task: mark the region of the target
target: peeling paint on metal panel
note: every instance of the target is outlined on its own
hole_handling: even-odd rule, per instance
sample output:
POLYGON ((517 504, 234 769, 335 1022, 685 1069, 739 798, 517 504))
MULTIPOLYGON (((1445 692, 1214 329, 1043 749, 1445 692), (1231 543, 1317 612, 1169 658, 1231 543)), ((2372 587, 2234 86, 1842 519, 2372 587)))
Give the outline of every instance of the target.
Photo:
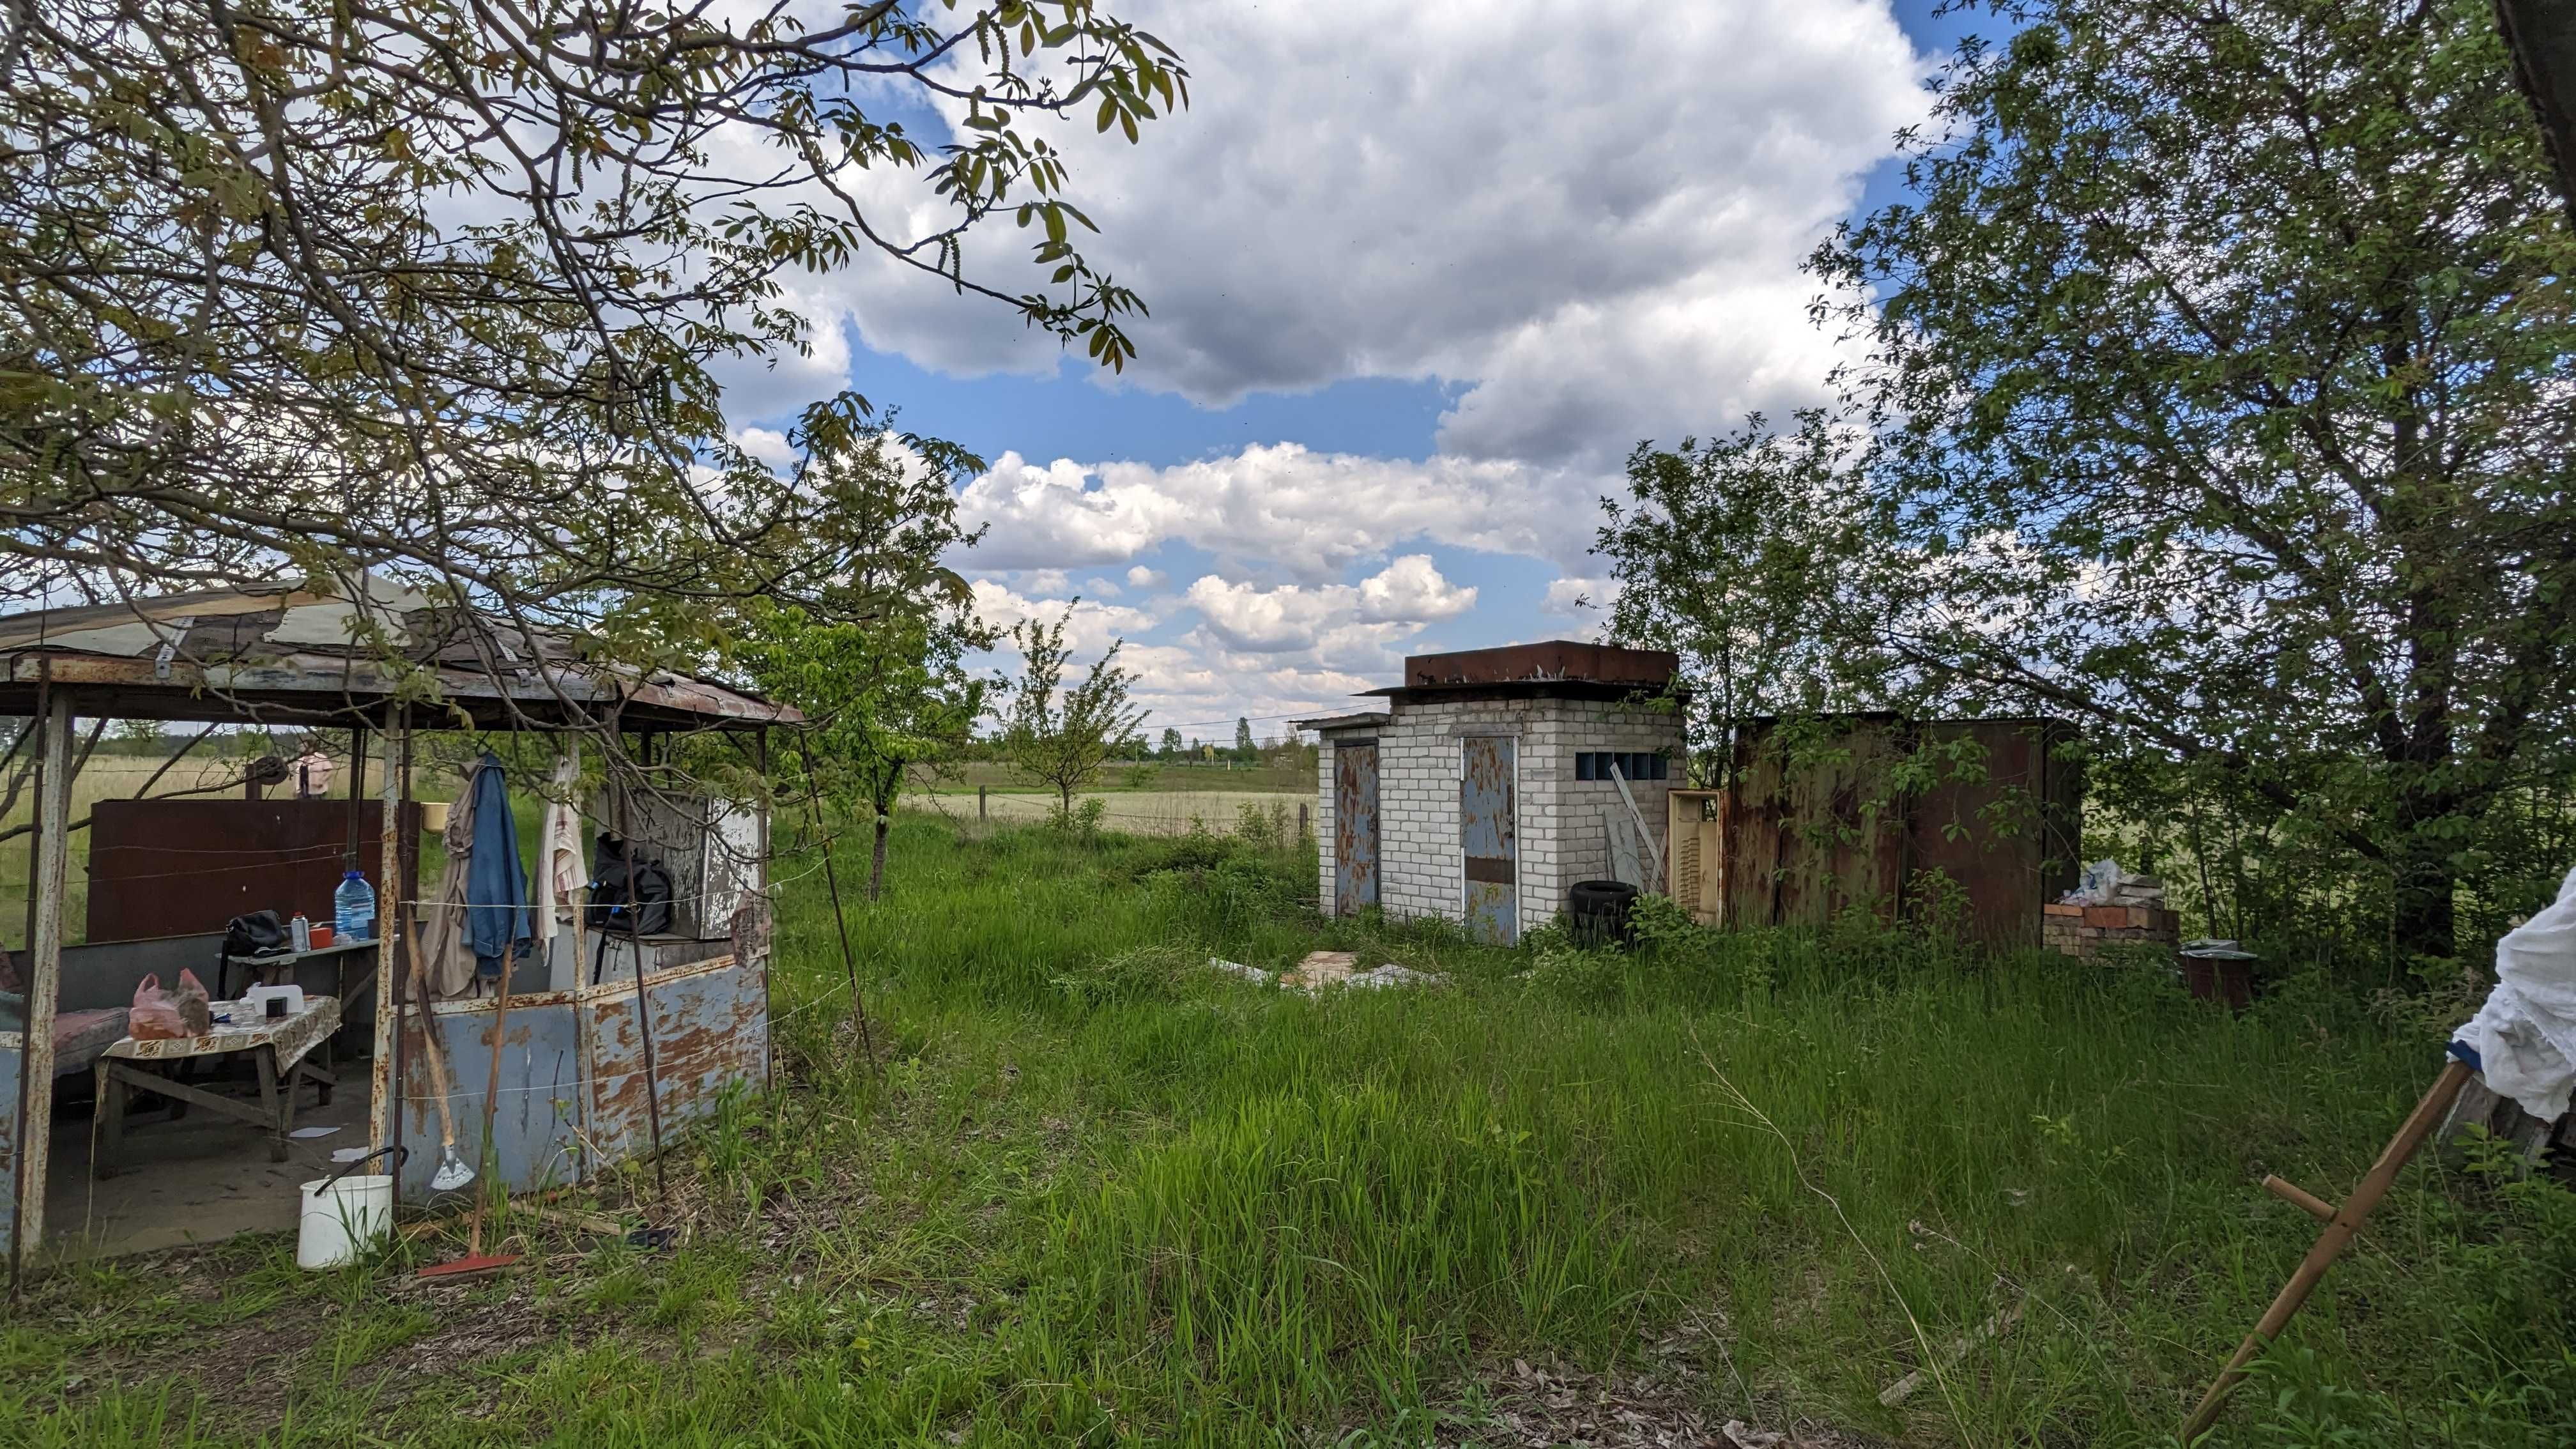
POLYGON ((1334 746, 1335 788, 1335 914, 1350 916, 1379 902, 1379 753, 1375 743, 1348 743, 1334 746))
POLYGON ((1508 737, 1478 736, 1462 739, 1463 763, 1460 788, 1460 810, 1464 914, 1471 934, 1502 945, 1517 941, 1516 741, 1508 737))
MULTIPOLYGON (((482 1112, 491 1066, 490 1045, 495 1002, 472 1003, 477 1010, 430 1012, 447 1070, 459 1150, 468 1161, 497 1174, 513 1192, 578 1180, 585 1172, 581 1154, 584 1096, 575 1008, 568 1002, 529 1004, 512 998, 501 1059, 501 1084, 492 1124, 492 1163, 486 1168, 482 1156, 482 1112)), ((409 1012, 404 1024, 408 1087, 402 1106, 404 1142, 410 1150, 402 1171, 405 1200, 421 1201, 430 1195, 429 1179, 438 1164, 439 1123, 433 1078, 421 1056, 428 1046, 422 1015, 409 1012)))
MULTIPOLYGON (((646 984, 659 1088, 659 1110, 667 1145, 685 1124, 711 1114, 728 1086, 756 1084, 764 1075, 767 1022, 760 970, 726 959, 720 967, 649 977, 646 984)), ((650 1151, 650 1100, 631 980, 622 990, 585 993, 581 1006, 589 1036, 592 1091, 585 1132, 604 1161, 622 1160, 650 1151)))

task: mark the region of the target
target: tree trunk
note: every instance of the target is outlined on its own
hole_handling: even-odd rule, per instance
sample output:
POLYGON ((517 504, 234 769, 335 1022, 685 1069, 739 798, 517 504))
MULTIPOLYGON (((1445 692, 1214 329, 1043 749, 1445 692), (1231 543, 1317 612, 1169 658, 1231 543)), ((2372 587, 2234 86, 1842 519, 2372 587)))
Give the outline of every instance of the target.
POLYGON ((882 810, 875 817, 871 867, 868 888, 868 898, 873 904, 881 895, 887 851, 889 816, 882 810))
POLYGON ((2424 821, 2404 833, 2391 857, 2394 879, 2392 942, 2399 967, 2404 968, 2420 957, 2452 958, 2457 953, 2454 893, 2457 876, 2451 848, 2428 828, 2438 822, 2424 821))

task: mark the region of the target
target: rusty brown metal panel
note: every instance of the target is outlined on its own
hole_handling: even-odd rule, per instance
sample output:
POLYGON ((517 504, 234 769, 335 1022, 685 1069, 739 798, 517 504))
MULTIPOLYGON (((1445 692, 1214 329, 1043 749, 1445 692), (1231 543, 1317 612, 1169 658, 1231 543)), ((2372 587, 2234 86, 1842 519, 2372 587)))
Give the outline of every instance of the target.
MULTIPOLYGON (((234 916, 265 909, 327 922, 343 872, 350 813, 344 800, 107 800, 93 806, 87 938, 91 942, 145 939, 222 930, 234 916)), ((378 834, 361 830, 359 865, 383 899, 387 893, 378 834)), ((412 804, 401 828, 418 833, 419 805, 412 804)))
POLYGON ((1829 732, 1791 759, 1771 720, 1748 724, 1738 735, 1732 786, 1720 810, 1726 925, 1822 925, 1857 901, 1914 916, 1932 908, 1930 873, 1938 872, 1965 893, 1964 931, 1994 946, 2015 946, 2036 940, 2041 904, 2072 886, 2080 841, 2082 776, 2077 763, 2057 757, 2076 732, 2062 721, 2011 719, 1914 723, 1887 714, 1828 722, 1829 732), (1909 757, 1931 768, 1937 782, 1912 794, 1896 789, 1894 768, 1909 757))
POLYGON ((1537 680, 1575 680, 1659 688, 1671 682, 1678 668, 1678 656, 1668 651, 1639 650, 1570 641, 1549 641, 1501 648, 1411 656, 1405 660, 1404 681, 1409 686, 1490 684, 1537 680))
POLYGON ((1811 924, 1823 924, 1856 907, 1893 921, 1899 912, 1907 861, 1907 801, 1897 787, 1895 767, 1909 750, 1910 740, 1902 726, 1864 726, 1847 733, 1827 757, 1802 770, 1798 812, 1808 874, 1802 919, 1811 924))
POLYGON ((1723 922, 1742 929, 1778 925, 1783 820, 1787 809, 1783 771, 1778 758, 1758 749, 1752 738, 1739 738, 1732 769, 1733 781, 1721 814, 1721 833, 1724 843, 1720 896, 1723 922))
POLYGON ((1738 732, 1733 765, 1734 783, 1723 812, 1725 921, 1732 926, 1822 926, 1853 905, 1864 905, 1891 917, 1898 909, 1909 864, 1905 801, 1895 788, 1892 767, 1907 749, 1907 731, 1894 717, 1867 717, 1821 733, 1786 736, 1769 721, 1751 723, 1738 732))
MULTIPOLYGON (((667 1145, 681 1124, 712 1114, 728 1086, 756 1086, 765 1074, 766 1011, 759 970, 724 957, 714 964, 647 979, 646 992, 658 1075, 659 1107, 667 1145)), ((642 1039, 632 983, 583 993, 579 1009, 588 1042, 592 1093, 584 1131, 600 1162, 615 1162, 650 1151, 649 1111, 642 1039)))
POLYGON ((1379 807, 1379 751, 1374 742, 1351 742, 1334 745, 1335 793, 1335 914, 1348 916, 1379 903, 1380 860, 1379 807))
POLYGON ((1936 870, 1965 892, 1968 935, 1999 948, 2037 943, 2042 906, 2074 885, 2079 845, 2082 775, 2075 762, 2056 757, 2075 732, 2066 722, 2042 719, 1933 722, 1922 726, 1926 756, 1945 777, 1918 800, 1911 829, 1917 890, 1929 888, 1924 878, 1936 870))

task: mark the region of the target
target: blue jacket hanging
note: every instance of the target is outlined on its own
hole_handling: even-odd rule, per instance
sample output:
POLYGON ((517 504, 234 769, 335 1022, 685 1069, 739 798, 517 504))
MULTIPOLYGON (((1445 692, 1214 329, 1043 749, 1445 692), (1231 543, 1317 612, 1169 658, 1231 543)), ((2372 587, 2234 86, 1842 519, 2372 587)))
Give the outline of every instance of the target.
POLYGON ((488 750, 477 762, 469 787, 473 801, 473 840, 466 890, 467 939, 475 956, 477 974, 488 979, 500 978, 506 953, 514 949, 522 962, 535 954, 534 927, 528 879, 520 857, 515 822, 508 798, 503 763, 488 750))

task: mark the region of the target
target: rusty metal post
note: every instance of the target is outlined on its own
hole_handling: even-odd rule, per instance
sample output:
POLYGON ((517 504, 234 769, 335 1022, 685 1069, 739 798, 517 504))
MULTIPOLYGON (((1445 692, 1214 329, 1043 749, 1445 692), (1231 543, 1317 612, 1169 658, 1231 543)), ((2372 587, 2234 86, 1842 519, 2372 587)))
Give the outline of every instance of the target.
POLYGON ((863 1050, 873 1076, 881 1071, 873 1050, 872 1033, 855 970, 855 960, 834 865, 830 832, 825 829, 819 807, 819 785, 805 740, 800 734, 797 745, 807 773, 809 814, 820 842, 823 866, 853 1004, 853 1012, 861 1033, 863 1050))
POLYGON ((612 793, 618 819, 618 834, 628 858, 627 936, 634 963, 635 1006, 646 1079, 650 1141, 659 1196, 667 1206, 669 1197, 659 1104, 658 1068, 647 993, 644 953, 640 932, 640 915, 635 898, 633 814, 627 785, 619 784, 612 793))
MULTIPOLYGON (((380 739, 383 756, 379 849, 378 972, 375 996, 375 1053, 369 1069, 374 1088, 371 1104, 371 1137, 377 1145, 392 1149, 393 1200, 397 1208, 401 1203, 404 1094, 407 1086, 405 1016, 408 1002, 404 974, 397 965, 397 936, 402 913, 397 889, 401 806, 409 760, 407 706, 390 705, 380 739)), ((350 868, 355 868, 355 840, 352 836, 350 868)))
MULTIPOLYGON (((756 881, 759 918, 774 933, 775 905, 771 898, 771 804, 765 797, 758 802, 756 881)), ((764 943, 761 971, 765 1037, 764 1058, 764 1091, 774 1091, 775 1022, 771 972, 775 950, 764 943)), ((765 793, 770 782, 769 729, 765 724, 754 731, 754 761, 765 793)))
MULTIPOLYGON (((26 940, 28 970, 26 1007, 21 1035, 18 1087, 12 1153, 12 1212, 9 1251, 11 1300, 18 1300, 32 1236, 40 1246, 43 1175, 32 1167, 39 1150, 29 1131, 36 1055, 40 912, 47 842, 60 823, 49 805, 54 740, 62 732, 52 728, 51 660, 40 660, 36 711, 28 727, 38 732, 31 758, 35 789, 31 807, 35 829, 30 838, 26 940), (31 1175, 38 1208, 36 1229, 30 1233, 27 1212, 31 1175)), ((48 1010, 42 1036, 50 1048, 52 1012, 48 1010)), ((49 1142, 50 1095, 49 1091, 45 1127, 49 1142)), ((50 1085, 51 1065, 48 1060, 45 1078, 50 1085)))

